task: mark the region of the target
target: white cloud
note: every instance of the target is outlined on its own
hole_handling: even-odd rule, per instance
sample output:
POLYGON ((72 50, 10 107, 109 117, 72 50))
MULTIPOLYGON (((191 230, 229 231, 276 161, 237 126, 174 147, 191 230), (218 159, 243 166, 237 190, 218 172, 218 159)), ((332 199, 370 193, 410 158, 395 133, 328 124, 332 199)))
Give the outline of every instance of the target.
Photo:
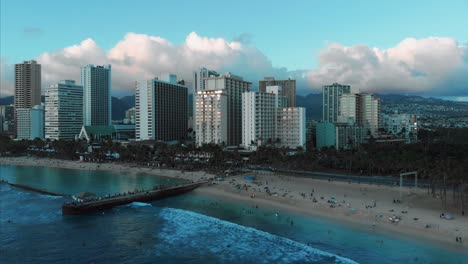
POLYGON ((9 60, 5 57, 0 58, 0 97, 2 97, 9 96, 14 94, 14 66, 7 61, 9 60))
POLYGON ((43 80, 44 86, 62 79, 73 79, 78 80, 80 75, 80 66, 88 64, 112 64, 113 90, 119 92, 133 92, 134 81, 143 78, 152 78, 164 73, 176 73, 179 78, 191 83, 192 71, 202 66, 219 71, 229 71, 242 76, 247 80, 254 82, 255 87, 257 81, 265 76, 288 77, 288 72, 285 68, 278 69, 273 67, 271 61, 259 50, 253 46, 237 40, 230 41, 220 38, 211 38, 199 36, 197 33, 193 32, 188 35, 183 43, 176 46, 164 38, 134 33, 129 33, 111 49, 106 52, 91 39, 87 39, 76 45, 52 52, 46 52, 40 55, 37 59, 42 65, 43 80))
MULTIPOLYGON (((349 47, 334 43, 330 44, 318 54, 318 67, 313 70, 301 70, 289 71, 285 68, 274 67, 268 57, 251 43, 249 35, 244 34, 231 41, 220 38, 203 37, 194 32, 189 33, 182 44, 174 44, 162 37, 133 33, 129 33, 109 50, 104 50, 92 39, 85 39, 78 44, 51 52, 44 52, 37 57, 38 62, 42 64, 42 73, 43 87, 64 79, 80 80, 80 67, 89 64, 101 65, 112 64, 112 81, 114 94, 133 93, 134 80, 152 78, 164 73, 175 73, 181 79, 191 82, 193 70, 203 66, 220 72, 229 71, 242 76, 256 87, 259 80, 266 76, 273 76, 278 79, 291 77, 297 80, 298 94, 320 91, 323 85, 336 82, 350 84, 361 91, 382 92, 416 93, 434 95, 443 95, 466 96, 468 91, 468 47, 459 44, 452 38, 434 38, 419 39, 407 38, 393 48, 385 49, 373 48, 363 45, 349 47)), ((3 57, 1 63, 1 96, 13 94, 13 65, 3 57)))
POLYGON ((466 46, 459 45, 455 39, 447 38, 433 37, 422 39, 407 38, 394 47, 387 49, 372 48, 362 45, 348 47, 335 43, 331 44, 318 55, 319 64, 317 69, 309 71, 307 75, 310 84, 318 90, 322 85, 336 82, 350 84, 355 90, 374 92, 390 92, 450 95, 449 94, 467 93, 468 85, 468 76, 465 72, 468 68, 468 50, 466 46))

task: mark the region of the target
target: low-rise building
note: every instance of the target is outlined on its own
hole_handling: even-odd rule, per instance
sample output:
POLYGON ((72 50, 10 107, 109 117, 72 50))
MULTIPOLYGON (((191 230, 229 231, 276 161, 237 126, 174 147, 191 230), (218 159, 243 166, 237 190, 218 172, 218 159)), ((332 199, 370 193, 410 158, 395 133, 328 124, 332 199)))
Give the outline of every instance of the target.
POLYGON ((136 108, 134 107, 131 108, 125 111, 125 117, 123 121, 124 124, 135 124, 135 118, 136 108))
POLYGON ((130 140, 135 139, 135 125, 112 125, 108 126, 104 125, 96 125, 94 126, 82 126, 79 136, 79 139, 83 139, 89 142, 93 141, 94 142, 98 142, 106 140, 126 141, 130 140))
POLYGON ((382 114, 382 121, 383 127, 387 133, 391 134, 398 138, 404 138, 407 143, 417 142, 417 138, 418 124, 416 115, 406 114, 400 114, 396 113, 394 114, 382 114))
POLYGON ((15 132, 14 123, 14 109, 13 105, 1 105, 0 108, 0 134, 6 135, 13 136, 15 132))
POLYGON ((44 106, 40 105, 37 105, 32 108, 22 108, 16 109, 17 121, 17 139, 33 140, 37 138, 44 139, 44 106))
POLYGON ((333 147, 338 150, 358 148, 361 144, 365 142, 366 135, 366 131, 363 127, 358 125, 354 122, 342 123, 336 123, 322 122, 317 124, 316 128, 317 142, 317 148, 320 149, 326 147, 333 147))

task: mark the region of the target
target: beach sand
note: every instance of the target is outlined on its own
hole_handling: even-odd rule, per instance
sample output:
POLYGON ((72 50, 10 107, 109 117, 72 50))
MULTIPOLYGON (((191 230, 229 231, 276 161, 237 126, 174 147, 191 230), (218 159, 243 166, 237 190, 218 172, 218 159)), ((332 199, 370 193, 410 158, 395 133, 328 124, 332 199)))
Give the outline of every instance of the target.
MULTIPOLYGON (((220 200, 238 202, 253 206, 331 219, 347 223, 372 232, 390 232, 403 237, 410 237, 420 240, 429 240, 442 246, 460 250, 468 249, 468 215, 463 216, 454 209, 445 210, 442 201, 434 198, 424 189, 415 189, 403 188, 401 199, 398 187, 373 185, 321 180, 280 175, 268 172, 249 174, 257 176, 255 181, 244 180, 244 175, 226 177, 223 181, 217 181, 212 185, 199 188, 194 191, 220 200), (453 220, 440 219, 441 212, 448 212, 455 216, 453 220), (388 219, 394 215, 400 216, 402 220, 395 224, 388 219), (457 236, 463 238, 463 244, 458 243, 454 240, 457 236), (401 203, 393 203, 393 199, 400 199, 401 203), (267 185, 270 195, 264 190, 267 185), (329 207, 333 202, 334 208, 329 207)), ((140 173, 183 179, 195 181, 216 176, 202 171, 192 172, 184 172, 176 170, 142 167, 132 164, 100 163, 102 164, 42 158, 22 157, 0 157, 0 164, 54 167, 87 170, 107 170, 119 172, 140 173)))

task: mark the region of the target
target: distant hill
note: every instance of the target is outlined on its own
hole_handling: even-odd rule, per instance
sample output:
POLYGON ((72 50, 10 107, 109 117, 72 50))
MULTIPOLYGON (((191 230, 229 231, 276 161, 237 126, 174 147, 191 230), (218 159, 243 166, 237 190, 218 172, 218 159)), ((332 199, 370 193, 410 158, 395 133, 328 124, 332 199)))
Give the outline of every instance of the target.
MULTIPOLYGON (((380 98, 382 103, 382 113, 390 113, 397 111, 401 113, 405 113, 423 115, 463 116, 468 116, 468 102, 459 102, 433 98, 427 98, 420 96, 410 96, 395 94, 376 94, 376 97, 380 98)), ((306 108, 307 119, 311 119, 320 120, 322 117, 322 94, 310 94, 306 96, 302 96, 298 95, 296 98, 297 106, 306 108)))
POLYGON ((131 95, 129 96, 125 96, 119 99, 123 102, 130 107, 130 108, 135 106, 135 95, 131 95))
POLYGON ((302 107, 306 108, 306 119, 309 120, 311 119, 316 120, 320 120, 322 117, 322 95, 320 94, 309 94, 305 96, 296 95, 296 104, 298 107, 302 107))
MULTIPOLYGON (((468 102, 459 102, 433 98, 427 98, 419 96, 410 96, 395 94, 376 94, 382 101, 382 113, 390 113, 396 110, 402 113, 418 114, 425 115, 462 116, 468 116, 468 102)), ((298 94, 296 97, 297 106, 306 108, 307 119, 320 120, 322 117, 322 94, 311 94, 313 93, 303 96, 298 94)), ((125 116, 125 111, 135 106, 135 95, 131 95, 120 98, 112 97, 112 120, 122 120, 125 116)), ((0 105, 8 105, 13 104, 14 100, 13 96, 0 98, 0 105)), ((192 96, 190 93, 189 98, 189 107, 192 107, 192 96)), ((44 96, 40 99, 44 102, 44 96)))
POLYGON ((381 98, 382 102, 382 113, 391 113, 397 110, 398 112, 422 115, 440 115, 449 117, 462 116, 468 116, 468 102, 461 102, 444 100, 431 97, 427 98, 419 96, 409 96, 394 94, 378 94, 377 97, 381 98))
POLYGON ((13 104, 14 100, 14 96, 10 96, 6 97, 0 98, 0 105, 8 105, 13 104))
POLYGON ((134 106, 127 105, 126 101, 125 101, 115 97, 112 97, 112 120, 121 120, 125 118, 125 111, 129 109, 134 106))

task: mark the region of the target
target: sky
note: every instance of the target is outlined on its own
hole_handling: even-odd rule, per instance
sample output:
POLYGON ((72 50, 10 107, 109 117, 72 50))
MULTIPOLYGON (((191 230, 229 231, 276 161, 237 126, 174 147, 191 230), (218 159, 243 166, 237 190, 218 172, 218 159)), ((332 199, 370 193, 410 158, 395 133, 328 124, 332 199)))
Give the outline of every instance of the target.
POLYGON ((190 83, 193 69, 204 66, 221 72, 229 71, 242 76, 256 87, 259 80, 266 76, 297 79, 299 95, 319 91, 323 85, 338 82, 352 85, 354 91, 413 94, 466 99, 468 95, 468 1, 317 1, 307 0, 269 1, 263 0, 251 1, 182 1, 178 0, 166 1, 82 0, 78 1, 32 0, 0 0, 0 19, 1 97, 12 93, 14 64, 25 60, 36 59, 42 66, 43 87, 63 79, 79 79, 80 67, 87 64, 113 64, 113 94, 120 95, 133 93, 134 80, 153 77, 168 72, 175 73, 190 83))

